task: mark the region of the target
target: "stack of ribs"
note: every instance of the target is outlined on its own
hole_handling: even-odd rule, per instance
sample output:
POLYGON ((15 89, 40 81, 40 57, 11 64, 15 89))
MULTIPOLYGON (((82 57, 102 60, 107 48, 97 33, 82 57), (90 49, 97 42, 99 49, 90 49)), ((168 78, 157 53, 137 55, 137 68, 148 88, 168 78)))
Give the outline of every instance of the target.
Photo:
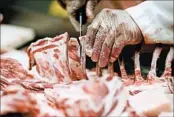
MULTIPOLYGON (((85 68, 84 61, 86 59, 80 59, 80 48, 77 39, 69 37, 68 32, 52 38, 45 38, 33 43, 28 47, 27 52, 28 56, 27 60, 29 63, 29 69, 22 64, 21 59, 17 59, 7 56, 2 56, 0 66, 1 72, 0 76, 1 96, 1 111, 0 115, 3 117, 13 116, 42 117, 68 117, 72 116, 83 117, 98 117, 103 116, 108 117, 113 116, 126 117, 124 116, 135 117, 172 115, 173 105, 174 82, 174 78, 172 75, 172 63, 174 56, 174 48, 171 46, 166 58, 164 73, 158 78, 156 74, 157 60, 160 56, 162 49, 157 47, 153 53, 151 68, 145 80, 141 75, 140 60, 140 56, 139 52, 136 52, 134 58, 135 77, 131 79, 126 72, 123 60, 119 61, 120 65, 121 76, 119 76, 115 73, 113 73, 113 65, 108 65, 108 69, 101 69, 97 67, 96 70, 89 70, 85 68), (98 72, 101 72, 100 76, 98 76, 98 72)), ((81 39, 79 40, 83 41, 85 40, 81 39)))

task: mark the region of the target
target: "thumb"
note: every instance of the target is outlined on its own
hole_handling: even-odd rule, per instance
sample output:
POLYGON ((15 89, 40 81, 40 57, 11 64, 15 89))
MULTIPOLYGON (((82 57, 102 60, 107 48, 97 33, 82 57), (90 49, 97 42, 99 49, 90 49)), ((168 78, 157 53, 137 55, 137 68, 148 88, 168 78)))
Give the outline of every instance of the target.
POLYGON ((86 15, 88 19, 88 22, 91 22, 94 17, 94 10, 98 2, 98 0, 89 0, 86 5, 86 15))

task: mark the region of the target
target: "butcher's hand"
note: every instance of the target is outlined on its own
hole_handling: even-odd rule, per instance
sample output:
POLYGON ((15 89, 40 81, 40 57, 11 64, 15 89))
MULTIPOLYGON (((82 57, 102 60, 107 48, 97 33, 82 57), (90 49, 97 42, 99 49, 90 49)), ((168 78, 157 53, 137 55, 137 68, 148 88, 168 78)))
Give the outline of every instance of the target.
POLYGON ((94 17, 94 9, 97 4, 100 0, 57 0, 60 5, 65 9, 66 9, 69 15, 69 18, 72 24, 76 30, 77 31, 79 31, 80 27, 79 21, 78 20, 79 16, 76 15, 79 15, 79 9, 84 9, 83 13, 84 11, 83 15, 84 15, 88 18, 85 18, 87 21, 88 22, 92 21, 94 17))
POLYGON ((87 33, 85 36, 86 40, 86 54, 91 57, 91 58, 94 62, 98 62, 99 67, 105 67, 108 63, 109 62, 113 63, 118 57, 123 47, 129 44, 137 44, 141 42, 142 40, 142 36, 138 26, 127 12, 123 10, 103 9, 95 18, 92 23, 88 26, 87 33))

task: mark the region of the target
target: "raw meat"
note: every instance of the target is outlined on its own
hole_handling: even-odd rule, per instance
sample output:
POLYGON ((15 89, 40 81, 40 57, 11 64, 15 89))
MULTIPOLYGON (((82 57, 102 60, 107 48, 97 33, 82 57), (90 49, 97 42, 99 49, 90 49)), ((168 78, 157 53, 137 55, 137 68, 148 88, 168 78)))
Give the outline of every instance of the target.
POLYGON ((156 68, 157 60, 159 57, 162 50, 162 48, 155 48, 155 50, 154 50, 152 59, 151 63, 151 67, 147 77, 149 81, 152 80, 157 79, 156 72, 156 68))
POLYGON ((36 107, 36 102, 24 89, 20 86, 16 86, 10 85, 12 86, 7 87, 5 91, 1 94, 1 107, 0 111, 1 115, 4 115, 10 113, 20 113, 28 115, 26 116, 34 117, 36 116, 39 110, 36 107))
POLYGON ((174 48, 170 47, 170 49, 167 55, 165 63, 165 68, 164 72, 162 76, 163 78, 167 78, 171 76, 172 74, 172 67, 171 69, 172 65, 172 60, 174 60, 174 48))
POLYGON ((59 116, 64 117, 64 114, 60 111, 57 108, 56 110, 55 104, 52 103, 47 100, 46 99, 43 93, 30 93, 21 87, 22 86, 16 85, 12 85, 8 87, 7 87, 1 95, 1 102, 2 100, 1 107, 1 115, 6 115, 10 113, 19 113, 24 116, 31 117, 52 117, 59 116))
POLYGON ((47 89, 46 88, 45 93, 49 100, 54 102, 55 103, 56 103, 58 109, 62 110, 66 116, 108 116, 114 109, 114 113, 119 116, 123 111, 125 107, 126 109, 128 97, 128 92, 124 89, 122 84, 117 78, 117 77, 112 78, 104 77, 106 78, 101 78, 97 80, 93 80, 83 81, 85 82, 79 81, 78 83, 67 85, 57 85, 57 88, 56 86, 52 89, 47 89))
POLYGON ((135 80, 136 80, 140 81, 143 80, 141 73, 140 62, 140 56, 139 52, 136 52, 135 54, 134 61, 134 65, 135 69, 134 67, 135 71, 135 80))
POLYGON ((28 69, 29 68, 29 64, 28 63, 29 59, 27 53, 24 51, 20 51, 22 50, 18 51, 20 50, 14 50, 10 51, 6 53, 1 54, 0 57, 3 58, 12 58, 18 61, 24 68, 28 69))
POLYGON ((54 38, 46 38, 38 41, 30 45, 30 46, 28 49, 28 54, 30 58, 30 69, 34 64, 36 61, 36 68, 41 77, 42 77, 48 81, 49 82, 55 83, 56 82, 60 83, 61 82, 68 83, 72 81, 73 80, 86 79, 86 75, 80 61, 79 52, 80 52, 79 49, 78 42, 73 37, 69 42, 69 38, 68 33, 64 33, 64 34, 58 36, 54 38))
POLYGON ((2 58, 0 59, 1 63, 0 64, 1 74, 0 74, 2 78, 6 78, 5 79, 9 81, 7 82, 13 82, 15 80, 22 80, 20 81, 27 79, 33 79, 33 75, 29 73, 29 71, 22 66, 17 60, 10 58, 2 58))

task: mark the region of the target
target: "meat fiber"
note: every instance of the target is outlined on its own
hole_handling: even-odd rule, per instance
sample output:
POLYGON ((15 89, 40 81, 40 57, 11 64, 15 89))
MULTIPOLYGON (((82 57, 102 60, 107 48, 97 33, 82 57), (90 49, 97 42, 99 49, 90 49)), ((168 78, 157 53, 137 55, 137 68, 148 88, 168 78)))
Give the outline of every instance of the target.
POLYGON ((61 82, 68 83, 72 81, 73 80, 86 79, 86 76, 80 62, 79 51, 80 53, 78 43, 73 37, 69 42, 69 38, 68 33, 65 33, 63 34, 53 38, 47 38, 43 39, 31 44, 29 48, 28 49, 28 53, 30 60, 30 69, 36 62, 36 68, 40 76, 45 79, 49 82, 55 83, 56 82, 60 83, 61 82))
POLYGON ((1 115, 4 115, 10 113, 19 113, 26 114, 28 116, 32 117, 36 117, 37 114, 39 110, 37 110, 36 106, 36 102, 24 89, 20 86, 14 86, 10 85, 12 86, 7 87, 5 91, 1 94, 1 107, 0 111, 1 115))
POLYGON ((18 61, 24 68, 28 69, 29 68, 29 64, 28 63, 29 59, 27 53, 25 51, 17 50, 13 50, 11 51, 10 51, 6 53, 1 54, 0 57, 3 58, 12 58, 18 61))
POLYGON ((10 84, 12 84, 16 82, 17 81, 22 81, 28 79, 32 79, 35 77, 30 73, 29 72, 29 71, 22 66, 17 60, 10 58, 1 58, 0 61, 1 61, 0 66, 1 73, 0 75, 1 79, 0 77, 1 83, 1 88, 2 88, 10 84))
POLYGON ((36 78, 34 74, 33 74, 22 66, 17 60, 10 58, 1 58, 0 60, 1 62, 0 67, 1 71, 0 78, 1 83, 0 81, 1 90, 5 90, 7 86, 12 85, 20 85, 24 87, 25 89, 33 91, 43 91, 45 87, 46 88, 50 88, 52 85, 40 79, 36 78))
POLYGON ((15 113, 18 113, 23 116, 32 117, 52 117, 59 116, 64 117, 64 115, 62 112, 55 108, 54 104, 53 104, 47 100, 46 99, 43 93, 30 93, 20 86, 18 85, 11 85, 6 88, 1 95, 1 115, 6 115, 14 113, 15 116, 15 113))
POLYGON ((91 81, 93 80, 83 81, 85 82, 79 81, 79 83, 78 83, 67 85, 58 85, 52 89, 47 89, 46 88, 45 93, 49 100, 55 102, 57 106, 57 108, 63 111, 66 116, 77 116, 81 117, 86 116, 107 116, 114 110, 115 115, 121 115, 124 109, 127 105, 128 96, 128 92, 124 89, 122 84, 115 76, 114 78, 109 80, 107 76, 106 78, 102 78, 97 80, 91 81))

